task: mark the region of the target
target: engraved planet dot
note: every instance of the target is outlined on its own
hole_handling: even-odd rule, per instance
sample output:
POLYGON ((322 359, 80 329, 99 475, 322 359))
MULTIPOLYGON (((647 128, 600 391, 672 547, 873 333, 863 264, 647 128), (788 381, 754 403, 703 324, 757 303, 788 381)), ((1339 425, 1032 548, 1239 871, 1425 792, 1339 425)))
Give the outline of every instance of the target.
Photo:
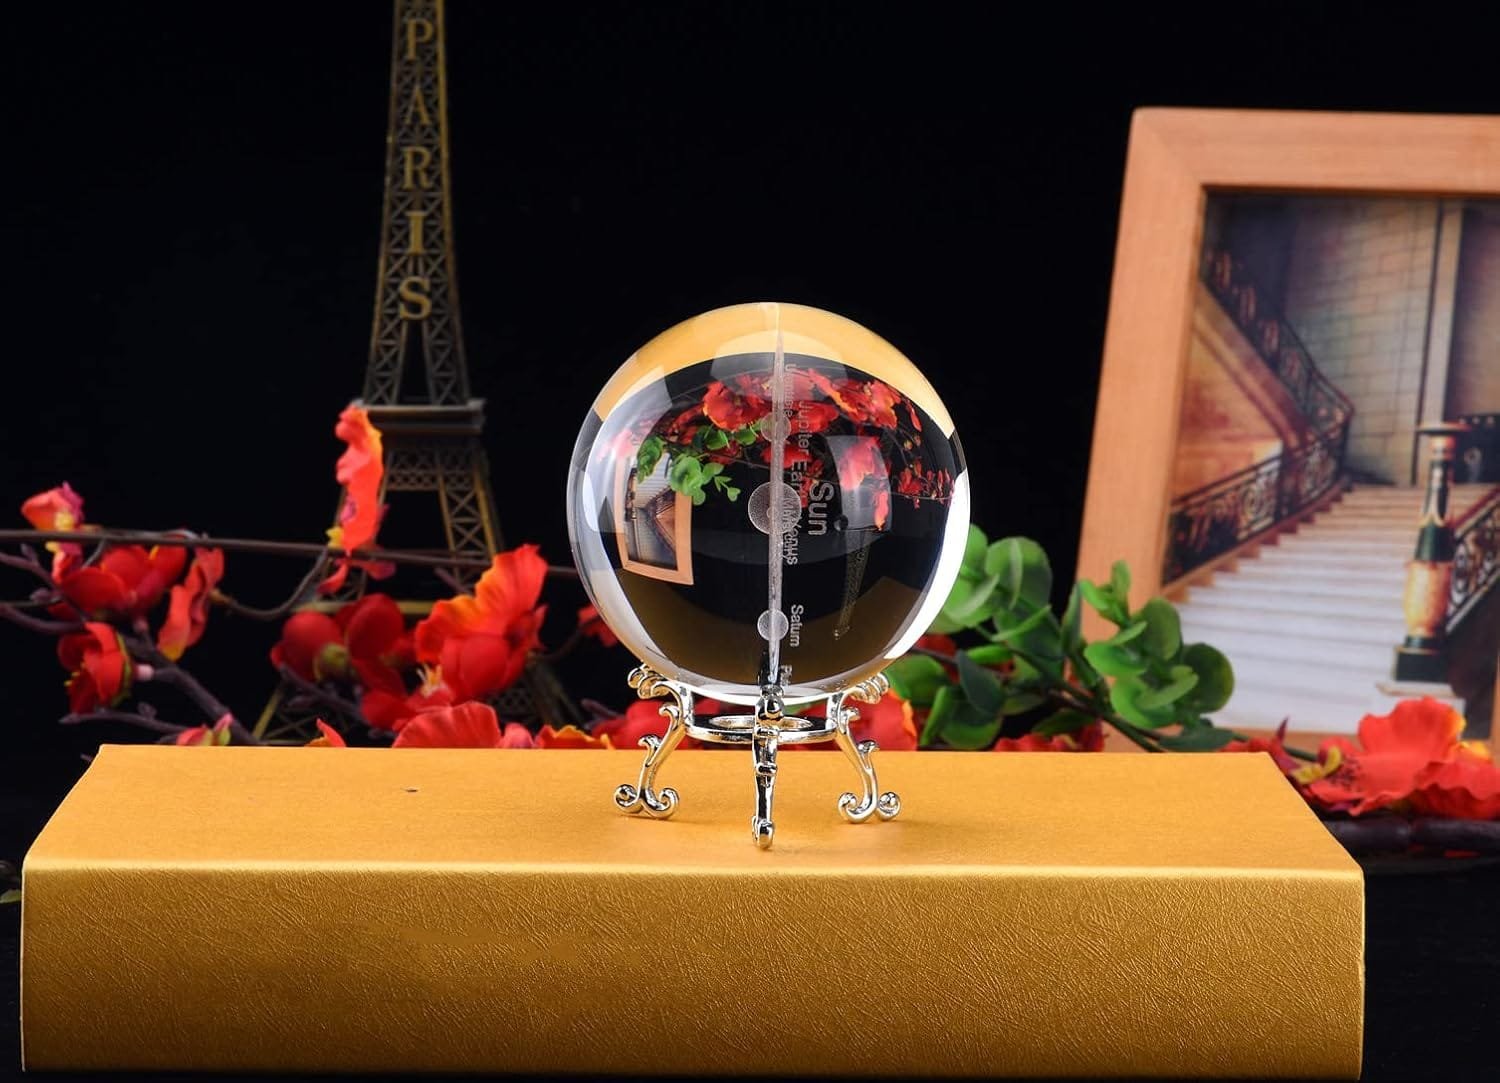
POLYGON ((767 481, 758 486, 751 494, 748 502, 747 513, 752 524, 762 533, 769 535, 771 530, 770 516, 773 484, 782 506, 782 519, 783 531, 789 531, 798 521, 802 510, 801 501, 796 491, 784 482, 774 482, 767 481))
POLYGON ((789 628, 789 621, 785 614, 779 610, 767 610, 762 612, 757 621, 757 630, 762 639, 769 641, 779 641, 787 635, 789 628))

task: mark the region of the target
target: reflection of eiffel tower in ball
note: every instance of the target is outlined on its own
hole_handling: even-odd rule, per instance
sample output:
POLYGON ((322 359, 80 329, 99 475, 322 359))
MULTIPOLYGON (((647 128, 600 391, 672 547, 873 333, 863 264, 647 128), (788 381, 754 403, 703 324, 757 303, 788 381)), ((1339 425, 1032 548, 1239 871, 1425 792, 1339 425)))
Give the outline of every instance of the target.
MULTIPOLYGON (((458 305, 451 213, 443 0, 395 0, 384 198, 373 332, 360 404, 383 436, 385 469, 383 503, 388 494, 409 493, 435 495, 446 544, 443 551, 473 558, 491 556, 502 544, 481 436, 484 423, 484 401, 471 397, 458 305)), ((498 706, 503 717, 565 722, 566 701, 548 669, 538 662, 498 706)), ((297 732, 325 707, 302 700, 283 682, 266 709, 261 724, 297 732)), ((342 604, 364 595, 368 576, 356 570, 333 601, 342 604)), ((470 588, 482 570, 469 563, 451 568, 450 578, 470 588)), ((423 615, 432 604, 429 600, 400 602, 407 615, 423 615)))

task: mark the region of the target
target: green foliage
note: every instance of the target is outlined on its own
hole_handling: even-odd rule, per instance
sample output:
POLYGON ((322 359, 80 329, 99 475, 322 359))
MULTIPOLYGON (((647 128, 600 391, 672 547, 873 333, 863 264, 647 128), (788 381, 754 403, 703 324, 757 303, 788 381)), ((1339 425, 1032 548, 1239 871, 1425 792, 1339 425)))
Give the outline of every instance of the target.
POLYGON ((637 465, 637 476, 644 477, 649 475, 655 468, 665 449, 665 442, 658 436, 649 436, 642 444, 638 452, 637 465))
POLYGON ((922 747, 987 748, 998 736, 1005 719, 1049 706, 1053 709, 1031 729, 1046 738, 1074 733, 1101 719, 1148 748, 1193 751, 1220 748, 1235 735, 1213 727, 1205 716, 1225 705, 1233 690, 1233 670, 1223 654, 1205 643, 1184 644, 1177 609, 1166 599, 1154 596, 1135 610, 1130 606, 1131 575, 1123 561, 1114 564, 1108 582, 1079 581, 1069 592, 1060 618, 1052 608, 1053 573, 1044 551, 1030 538, 1010 537, 991 542, 980 529, 971 525, 957 580, 929 632, 950 635, 967 634, 983 641, 958 651, 948 665, 929 655, 911 653, 886 671, 897 693, 918 708, 930 708, 920 736, 922 747), (1116 629, 1108 638, 1087 642, 1082 631, 1084 606, 1093 609, 1116 629))
POLYGON ((668 482, 671 489, 689 497, 695 506, 702 505, 706 499, 706 487, 711 485, 733 502, 740 494, 740 489, 731 484, 721 463, 703 461, 689 454, 678 454, 672 461, 668 473, 668 482))
POLYGON ((885 670, 885 674, 898 696, 915 706, 926 707, 932 704, 939 688, 948 684, 948 675, 942 664, 932 657, 918 654, 909 654, 895 661, 885 670))

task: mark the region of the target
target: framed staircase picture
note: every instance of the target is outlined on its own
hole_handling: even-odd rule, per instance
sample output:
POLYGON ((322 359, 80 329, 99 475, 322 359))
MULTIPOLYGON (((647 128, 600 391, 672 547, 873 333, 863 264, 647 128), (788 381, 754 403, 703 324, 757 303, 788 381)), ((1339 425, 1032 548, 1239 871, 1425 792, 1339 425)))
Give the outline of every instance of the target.
POLYGON ((1141 596, 1163 593, 1179 606, 1185 638, 1209 640, 1227 652, 1237 672, 1235 693, 1215 722, 1265 732, 1286 721, 1299 733, 1353 734, 1361 718, 1416 694, 1448 699, 1466 714, 1470 737, 1493 732, 1500 609, 1500 117, 1478 117, 1152 109, 1137 112, 1132 127, 1080 552, 1079 577, 1105 579, 1115 558, 1129 560, 1141 596))

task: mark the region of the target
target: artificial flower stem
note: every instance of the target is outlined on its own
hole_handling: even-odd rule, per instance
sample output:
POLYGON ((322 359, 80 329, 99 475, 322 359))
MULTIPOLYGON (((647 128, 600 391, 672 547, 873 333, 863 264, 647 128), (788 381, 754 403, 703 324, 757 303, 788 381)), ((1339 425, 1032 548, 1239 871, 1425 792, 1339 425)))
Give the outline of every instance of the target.
POLYGON ((71 713, 59 719, 59 724, 70 725, 101 721, 125 723, 163 735, 174 736, 188 730, 190 727, 170 723, 135 712, 103 709, 84 713, 71 713))
MULTIPOLYGON (((202 535, 148 531, 116 530, 41 531, 21 529, 0 529, 0 542, 19 541, 68 541, 156 546, 199 547, 285 556, 333 557, 354 556, 364 560, 433 567, 465 567, 488 569, 492 562, 492 557, 460 554, 437 554, 400 550, 362 549, 352 553, 337 547, 316 544, 241 538, 218 538, 202 535)), ((570 566, 547 565, 547 575, 562 578, 578 578, 578 571, 570 566)), ((17 558, 5 557, 0 563, 31 569, 17 558)))
POLYGON ((295 672, 290 666, 282 665, 279 669, 280 676, 300 691, 324 705, 338 712, 353 722, 370 728, 370 723, 366 720, 357 704, 338 696, 312 681, 307 680, 295 672))

